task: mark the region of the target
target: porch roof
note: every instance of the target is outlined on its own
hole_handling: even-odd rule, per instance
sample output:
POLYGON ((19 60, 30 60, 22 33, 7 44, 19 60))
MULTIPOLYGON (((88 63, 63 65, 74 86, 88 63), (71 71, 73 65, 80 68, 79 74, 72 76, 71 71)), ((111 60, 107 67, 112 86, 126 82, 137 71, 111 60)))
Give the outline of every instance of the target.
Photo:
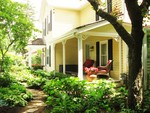
MULTIPOLYGON (((100 20, 102 21, 98 21, 91 23, 83 25, 80 26, 75 28, 64 34, 50 41, 50 43, 55 43, 55 44, 64 41, 62 40, 66 40, 76 37, 76 35, 81 34, 88 36, 96 36, 111 37, 116 38, 116 37, 118 38, 119 37, 118 34, 113 27, 109 22, 105 20, 100 20)), ((127 27, 125 28, 129 31, 131 27, 130 24, 126 23, 124 23, 122 24, 127 27)))
MULTIPOLYGON (((44 41, 44 39, 40 38, 38 38, 34 40, 30 43, 29 42, 28 46, 26 47, 28 51, 29 49, 32 53, 40 49, 42 49, 46 47, 46 45, 44 41)), ((27 54, 29 54, 28 52, 27 54)))

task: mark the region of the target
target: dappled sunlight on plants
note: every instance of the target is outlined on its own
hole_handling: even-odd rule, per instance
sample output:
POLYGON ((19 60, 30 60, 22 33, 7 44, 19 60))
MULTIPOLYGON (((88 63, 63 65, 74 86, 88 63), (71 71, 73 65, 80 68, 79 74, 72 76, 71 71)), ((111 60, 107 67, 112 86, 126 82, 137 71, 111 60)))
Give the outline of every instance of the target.
MULTIPOLYGON (((6 88, 0 88, 0 100, 1 106, 9 106, 7 105, 15 106, 19 105, 20 106, 25 106, 27 103, 32 97, 31 93, 26 91, 24 87, 20 84, 24 82, 31 88, 43 90, 44 92, 47 96, 46 102, 47 106, 45 112, 52 113, 67 113, 101 113, 99 112, 108 113, 135 113, 135 112, 127 108, 126 104, 127 102, 127 90, 123 87, 117 87, 117 84, 112 81, 114 80, 108 79, 102 79, 94 80, 93 82, 89 82, 86 80, 81 80, 77 77, 73 77, 72 75, 60 73, 55 71, 49 72, 40 69, 36 70, 31 70, 27 68, 24 66, 19 66, 15 65, 11 67, 12 72, 11 70, 8 74, 9 78, 8 80, 6 76, 1 77, 0 80, 0 86, 6 88), (10 91, 6 93, 6 90, 10 90, 10 91), (10 83, 6 85, 6 83, 10 83), (21 82, 19 83, 17 81, 21 82)), ((149 101, 145 101, 145 109, 150 109, 146 106, 149 102, 149 101)))

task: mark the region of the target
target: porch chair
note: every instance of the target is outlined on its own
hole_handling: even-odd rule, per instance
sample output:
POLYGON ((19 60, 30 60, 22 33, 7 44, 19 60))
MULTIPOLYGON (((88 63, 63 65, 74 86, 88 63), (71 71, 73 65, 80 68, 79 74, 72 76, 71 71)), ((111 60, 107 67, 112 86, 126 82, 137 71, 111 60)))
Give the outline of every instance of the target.
POLYGON ((90 59, 86 59, 86 60, 83 65, 83 67, 88 67, 89 69, 92 65, 93 67, 94 61, 95 60, 90 59))
POLYGON ((110 76, 110 72, 113 60, 108 60, 107 64, 105 65, 107 66, 101 66, 97 67, 98 69, 98 71, 97 76, 101 78, 109 78, 110 76))

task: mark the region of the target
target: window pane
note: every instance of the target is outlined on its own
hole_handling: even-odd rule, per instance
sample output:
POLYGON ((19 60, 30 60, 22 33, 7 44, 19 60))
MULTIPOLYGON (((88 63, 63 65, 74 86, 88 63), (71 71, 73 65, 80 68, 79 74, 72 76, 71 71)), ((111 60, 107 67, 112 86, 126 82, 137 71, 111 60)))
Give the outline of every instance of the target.
POLYGON ((106 44, 102 44, 101 47, 102 51, 101 49, 101 54, 104 55, 106 55, 106 44))
POLYGON ((90 58, 90 51, 89 48, 90 50, 90 45, 88 44, 86 44, 86 59, 90 58))
POLYGON ((103 43, 102 45, 101 43, 101 65, 104 66, 107 64, 107 52, 108 54, 107 47, 107 43, 103 43))

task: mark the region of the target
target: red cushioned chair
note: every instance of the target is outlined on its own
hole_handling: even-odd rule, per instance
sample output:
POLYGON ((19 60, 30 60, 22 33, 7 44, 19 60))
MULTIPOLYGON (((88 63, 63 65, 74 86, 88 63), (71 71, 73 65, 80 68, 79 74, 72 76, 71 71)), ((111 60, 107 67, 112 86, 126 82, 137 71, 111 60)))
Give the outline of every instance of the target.
POLYGON ((107 66, 101 66, 97 67, 98 69, 97 77, 98 76, 102 76, 100 75, 108 77, 110 76, 110 72, 113 60, 108 60, 108 61, 106 65, 107 66))
POLYGON ((86 59, 85 63, 83 65, 84 69, 86 67, 90 68, 92 65, 93 67, 94 61, 95 60, 87 59, 86 59))

